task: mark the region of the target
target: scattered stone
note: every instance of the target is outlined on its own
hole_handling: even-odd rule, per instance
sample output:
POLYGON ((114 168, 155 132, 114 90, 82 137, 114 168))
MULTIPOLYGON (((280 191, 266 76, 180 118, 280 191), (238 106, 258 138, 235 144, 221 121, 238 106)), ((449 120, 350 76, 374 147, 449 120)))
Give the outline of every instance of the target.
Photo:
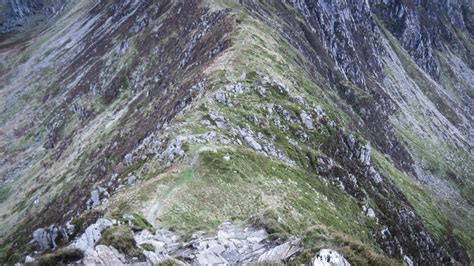
POLYGON ((226 161, 229 161, 230 160, 230 156, 228 155, 226 155, 222 158, 226 161))

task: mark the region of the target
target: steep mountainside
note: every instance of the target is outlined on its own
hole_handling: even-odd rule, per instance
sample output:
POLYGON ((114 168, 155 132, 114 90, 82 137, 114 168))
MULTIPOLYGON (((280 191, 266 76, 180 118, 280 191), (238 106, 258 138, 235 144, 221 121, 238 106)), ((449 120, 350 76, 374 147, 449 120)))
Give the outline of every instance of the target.
POLYGON ((314 263, 327 259, 354 264, 470 264, 474 255, 474 162, 473 158, 474 70, 474 4, 468 0, 388 0, 186 1, 148 1, 128 0, 108 1, 0 0, 0 262, 66 263, 71 262, 117 264, 135 262, 215 263, 276 262, 314 263))

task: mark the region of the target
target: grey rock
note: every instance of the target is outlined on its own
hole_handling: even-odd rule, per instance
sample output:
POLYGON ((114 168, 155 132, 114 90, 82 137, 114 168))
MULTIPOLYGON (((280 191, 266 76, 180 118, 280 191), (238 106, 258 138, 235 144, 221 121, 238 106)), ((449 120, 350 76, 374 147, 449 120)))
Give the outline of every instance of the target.
POLYGON ((294 255, 300 250, 299 245, 300 239, 298 238, 293 238, 295 237, 291 238, 286 242, 267 251, 261 255, 258 259, 259 262, 284 262, 286 261, 294 255))
POLYGON ((214 252, 205 250, 203 253, 201 253, 197 254, 194 262, 199 265, 211 265, 222 264, 226 264, 228 263, 224 258, 219 255, 214 253, 214 252))
POLYGON ((83 251, 86 256, 90 254, 94 253, 94 247, 97 242, 101 236, 101 232, 106 228, 114 224, 114 221, 109 220, 104 218, 99 218, 95 223, 86 228, 85 232, 70 245, 71 248, 77 248, 83 251))
POLYGON ((34 241, 38 244, 40 250, 42 251, 47 250, 53 248, 57 247, 56 246, 55 240, 58 234, 58 229, 53 225, 46 229, 42 228, 36 229, 33 233, 33 237, 34 241))
POLYGON ((137 180, 137 178, 133 175, 128 176, 128 180, 127 178, 128 185, 132 186, 136 184, 137 180))
POLYGON ((314 129, 313 121, 312 120, 311 115, 305 112, 303 112, 300 114, 300 118, 302 122, 307 129, 314 129))
POLYGON ((250 135, 246 135, 243 137, 248 146, 249 145, 252 149, 253 149, 257 151, 261 151, 262 150, 262 146, 251 136, 250 135))

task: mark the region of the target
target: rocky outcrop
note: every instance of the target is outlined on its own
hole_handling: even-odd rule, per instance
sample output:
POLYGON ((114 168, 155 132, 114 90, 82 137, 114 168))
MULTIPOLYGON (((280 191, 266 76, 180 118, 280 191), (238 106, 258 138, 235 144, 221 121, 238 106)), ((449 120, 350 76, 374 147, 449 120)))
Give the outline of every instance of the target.
POLYGON ((116 223, 115 221, 107 220, 109 219, 100 218, 93 224, 89 226, 85 229, 85 232, 76 239, 69 244, 69 248, 75 248, 80 250, 84 253, 84 257, 83 262, 86 264, 94 263, 92 264, 101 263, 109 264, 113 262, 125 262, 125 260, 121 260, 122 256, 117 250, 113 248, 100 245, 96 246, 97 242, 101 239, 101 232, 108 227, 116 223))
MULTIPOLYGON (((268 234, 265 230, 252 227, 242 227, 226 222, 219 227, 216 235, 209 237, 205 236, 203 232, 196 232, 189 241, 184 242, 179 234, 161 228, 155 232, 144 230, 136 233, 134 237, 137 244, 142 250, 149 263, 156 264, 172 259, 185 264, 207 265, 212 264, 238 264, 256 262, 268 262, 277 263, 290 261, 300 250, 300 238, 291 238, 286 241, 276 240, 270 240, 268 234)), ((106 265, 115 264, 125 264, 130 262, 127 258, 113 247, 100 244, 95 245, 100 238, 100 232, 114 223, 104 219, 99 219, 95 224, 90 226, 83 235, 78 238, 70 247, 82 250, 85 256, 79 263, 92 264, 102 263, 106 265)))
POLYGON ((33 239, 36 243, 40 251, 45 251, 51 249, 55 249, 59 244, 68 243, 70 236, 74 235, 75 229, 73 224, 67 223, 66 225, 60 226, 52 225, 46 228, 39 228, 34 231, 32 235, 33 239))

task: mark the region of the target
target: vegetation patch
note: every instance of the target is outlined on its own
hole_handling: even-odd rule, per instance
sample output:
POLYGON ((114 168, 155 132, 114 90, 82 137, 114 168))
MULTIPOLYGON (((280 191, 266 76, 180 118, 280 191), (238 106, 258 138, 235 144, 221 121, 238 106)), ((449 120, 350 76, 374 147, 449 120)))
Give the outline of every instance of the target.
POLYGON ((141 215, 137 213, 133 213, 135 214, 132 214, 132 219, 131 221, 133 225, 132 229, 138 231, 144 230, 146 229, 151 232, 153 232, 153 226, 141 215))
POLYGON ((78 249, 61 249, 53 253, 47 254, 40 257, 36 260, 35 265, 43 266, 62 265, 69 264, 77 261, 83 259, 84 255, 82 251, 78 249))
POLYGON ((141 259, 145 259, 145 258, 141 251, 137 246, 137 244, 133 236, 133 231, 128 227, 124 225, 118 226, 111 226, 102 231, 101 236, 99 243, 105 245, 112 246, 122 253, 126 255, 130 259, 135 257, 141 259))
POLYGON ((155 248, 152 244, 146 243, 140 245, 144 250, 152 252, 155 252, 155 248))

